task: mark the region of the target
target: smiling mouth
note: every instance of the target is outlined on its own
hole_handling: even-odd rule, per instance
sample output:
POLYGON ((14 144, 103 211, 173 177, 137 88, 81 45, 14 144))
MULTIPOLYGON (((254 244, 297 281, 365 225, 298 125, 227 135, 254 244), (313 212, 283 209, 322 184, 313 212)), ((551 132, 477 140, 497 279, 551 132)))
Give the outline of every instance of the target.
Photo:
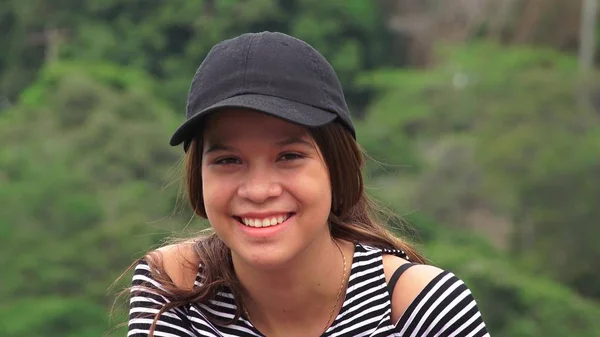
POLYGON ((295 214, 293 213, 287 213, 287 214, 258 219, 259 218, 251 218, 234 216, 234 218, 241 224, 247 227, 259 228, 276 226, 287 221, 291 217, 295 214))

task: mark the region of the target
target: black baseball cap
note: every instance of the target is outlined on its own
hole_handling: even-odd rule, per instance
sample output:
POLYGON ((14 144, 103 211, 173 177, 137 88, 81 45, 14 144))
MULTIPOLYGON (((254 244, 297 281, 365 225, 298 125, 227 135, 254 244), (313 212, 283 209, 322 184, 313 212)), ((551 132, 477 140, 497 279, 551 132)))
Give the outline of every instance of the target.
POLYGON ((246 33, 218 43, 210 51, 197 70, 190 87, 187 103, 186 120, 176 131, 169 142, 173 147, 183 143, 186 151, 191 140, 197 133, 205 116, 220 109, 237 108, 253 110, 310 128, 322 126, 332 122, 339 122, 356 138, 355 131, 339 80, 333 68, 322 55, 306 42, 286 34, 275 32, 246 33))

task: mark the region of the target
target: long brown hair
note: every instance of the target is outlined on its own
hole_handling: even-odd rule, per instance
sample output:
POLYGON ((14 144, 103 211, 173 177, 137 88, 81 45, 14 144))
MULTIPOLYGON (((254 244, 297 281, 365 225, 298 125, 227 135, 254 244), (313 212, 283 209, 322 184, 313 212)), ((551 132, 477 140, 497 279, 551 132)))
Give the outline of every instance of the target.
MULTIPOLYGON (((420 255, 414 247, 396 236, 381 222, 377 220, 377 213, 382 210, 370 200, 365 193, 362 171, 364 163, 364 157, 358 144, 346 129, 337 122, 310 130, 311 134, 322 154, 330 174, 332 193, 332 209, 329 219, 331 237, 352 242, 358 242, 383 249, 395 249, 404 251, 413 262, 426 263, 424 257, 420 255)), ((203 280, 202 285, 195 287, 191 290, 180 289, 168 278, 160 256, 157 252, 149 253, 145 258, 151 268, 153 277, 163 286, 164 291, 157 290, 171 301, 163 306, 154 318, 150 333, 152 337, 159 316, 167 310, 193 302, 209 304, 219 291, 227 288, 233 295, 238 309, 234 318, 226 323, 207 313, 207 317, 217 324, 227 324, 239 319, 243 307, 241 286, 234 274, 230 250, 215 233, 194 239, 192 244, 194 259, 201 264, 203 280)), ((206 219, 203 197, 201 170, 203 139, 199 136, 190 142, 186 158, 186 183, 188 201, 195 214, 206 219)), ((192 268, 197 268, 198 264, 191 263, 192 268)))

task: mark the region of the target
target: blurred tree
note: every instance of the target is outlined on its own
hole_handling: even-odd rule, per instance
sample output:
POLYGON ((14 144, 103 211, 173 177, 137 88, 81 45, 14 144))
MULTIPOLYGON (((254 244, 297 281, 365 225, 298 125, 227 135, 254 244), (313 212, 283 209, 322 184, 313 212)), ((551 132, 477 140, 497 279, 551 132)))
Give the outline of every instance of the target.
POLYGON ((0 330, 5 337, 31 336, 58 337, 97 337, 102 335, 108 323, 106 312, 103 307, 84 298, 74 299, 55 297, 41 297, 37 298, 23 298, 16 301, 7 306, 0 307, 0 322, 5 324, 0 326, 0 330))
POLYGON ((238 1, 229 0, 195 1, 176 0, 167 2, 129 1, 125 4, 119 1, 107 0, 84 2, 63 1, 58 3, 46 1, 28 2, 9 0, 0 5, 0 16, 4 31, 11 31, 2 41, 10 52, 0 57, 0 94, 14 101, 22 89, 32 82, 37 71, 46 60, 84 60, 90 62, 110 62, 148 72, 161 82, 161 87, 155 92, 176 110, 183 110, 189 84, 196 69, 213 44, 242 33, 268 30, 285 32, 306 40, 317 47, 332 63, 338 71, 354 111, 360 116, 369 94, 358 90, 353 81, 362 70, 372 69, 376 66, 397 64, 397 58, 390 50, 391 35, 387 31, 379 8, 376 3, 354 0, 317 1, 313 0, 260 0, 238 1))
POLYGON ((170 132, 178 122, 160 100, 153 97, 149 88, 152 81, 140 73, 108 65, 58 63, 42 71, 38 81, 22 95, 21 103, 0 115, 0 196, 0 244, 2 248, 3 286, 0 290, 0 303, 22 303, 22 308, 37 302, 39 310, 30 312, 11 326, 12 335, 38 335, 43 326, 45 336, 85 335, 83 331, 97 331, 108 328, 106 312, 112 302, 106 295, 107 288, 132 260, 173 232, 178 233, 190 219, 190 213, 174 213, 170 220, 164 218, 171 212, 179 190, 164 178, 170 176, 176 182, 180 173, 172 170, 180 149, 166 148, 170 132), (79 305, 85 301, 90 308, 71 318, 70 303, 79 305), (42 298, 52 296, 52 301, 45 302, 42 298), (52 310, 53 316, 44 318, 52 310))
POLYGON ((583 0, 583 3, 581 11, 580 38, 580 46, 579 50, 580 68, 585 73, 589 71, 593 68, 596 50, 596 35, 597 27, 596 23, 598 15, 598 0, 583 0))
MULTIPOLYGON (((422 248, 426 252, 431 263, 454 273, 463 279, 471 289, 481 309, 482 314, 492 336, 517 336, 526 337, 549 336, 597 336, 600 332, 600 325, 597 318, 600 313, 600 307, 596 301, 583 298, 565 286, 542 277, 533 270, 529 270, 517 261, 495 249, 475 234, 442 227, 423 212, 414 212, 406 218, 407 222, 419 230, 420 234, 426 242, 422 248)), ((406 235, 405 231, 398 231, 398 235, 406 235)), ((401 211, 396 204, 394 210, 401 211)))
POLYGON ((433 0, 380 0, 381 5, 386 8, 387 18, 390 27, 396 34, 396 39, 406 39, 409 64, 426 67, 435 65, 435 46, 439 43, 449 43, 468 42, 475 38, 487 38, 508 45, 534 44, 577 53, 580 33, 581 14, 586 12, 581 9, 582 0, 467 0, 455 1, 433 0))
POLYGON ((477 299, 483 316, 492 336, 519 336, 523 337, 554 336, 595 336, 600 334, 597 318, 600 313, 600 308, 596 302, 581 298, 566 287, 543 278, 496 253, 489 247, 484 247, 478 238, 465 236, 460 240, 450 233, 442 231, 439 235, 446 235, 447 239, 434 240, 427 248, 430 257, 435 264, 452 271, 464 279, 477 299))
MULTIPOLYGON (((418 201, 413 207, 437 216, 437 220, 444 223, 477 228, 498 225, 498 221, 490 219, 489 223, 469 223, 472 214, 483 208, 494 214, 504 214, 513 224, 513 248, 522 258, 534 260, 531 267, 551 275, 589 296, 600 298, 600 287, 589 280, 600 277, 595 267, 600 256, 600 247, 594 243, 600 235, 596 222, 600 216, 595 200, 600 200, 599 169, 600 121, 597 114, 577 101, 579 84, 576 59, 549 50, 525 48, 503 49, 493 44, 480 43, 458 48, 451 48, 440 54, 440 64, 430 72, 396 71, 383 71, 364 77, 363 82, 385 90, 371 107, 366 123, 379 130, 379 137, 403 137, 421 152, 424 171, 416 178, 418 182, 410 192, 412 199, 418 201)), ((380 143, 378 152, 393 153, 388 143, 380 143)))

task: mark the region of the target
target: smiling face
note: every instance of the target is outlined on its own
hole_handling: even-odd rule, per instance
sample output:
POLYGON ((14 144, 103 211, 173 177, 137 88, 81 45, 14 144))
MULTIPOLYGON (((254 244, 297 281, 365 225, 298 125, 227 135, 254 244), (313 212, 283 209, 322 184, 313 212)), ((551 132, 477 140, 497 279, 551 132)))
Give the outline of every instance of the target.
POLYGON ((233 110, 220 112, 208 118, 204 129, 202 155, 202 181, 204 205, 207 217, 217 234, 232 251, 235 259, 240 259, 251 265, 270 267, 283 265, 311 246, 330 239, 327 221, 331 208, 331 186, 328 169, 318 148, 307 129, 257 112, 233 110))

